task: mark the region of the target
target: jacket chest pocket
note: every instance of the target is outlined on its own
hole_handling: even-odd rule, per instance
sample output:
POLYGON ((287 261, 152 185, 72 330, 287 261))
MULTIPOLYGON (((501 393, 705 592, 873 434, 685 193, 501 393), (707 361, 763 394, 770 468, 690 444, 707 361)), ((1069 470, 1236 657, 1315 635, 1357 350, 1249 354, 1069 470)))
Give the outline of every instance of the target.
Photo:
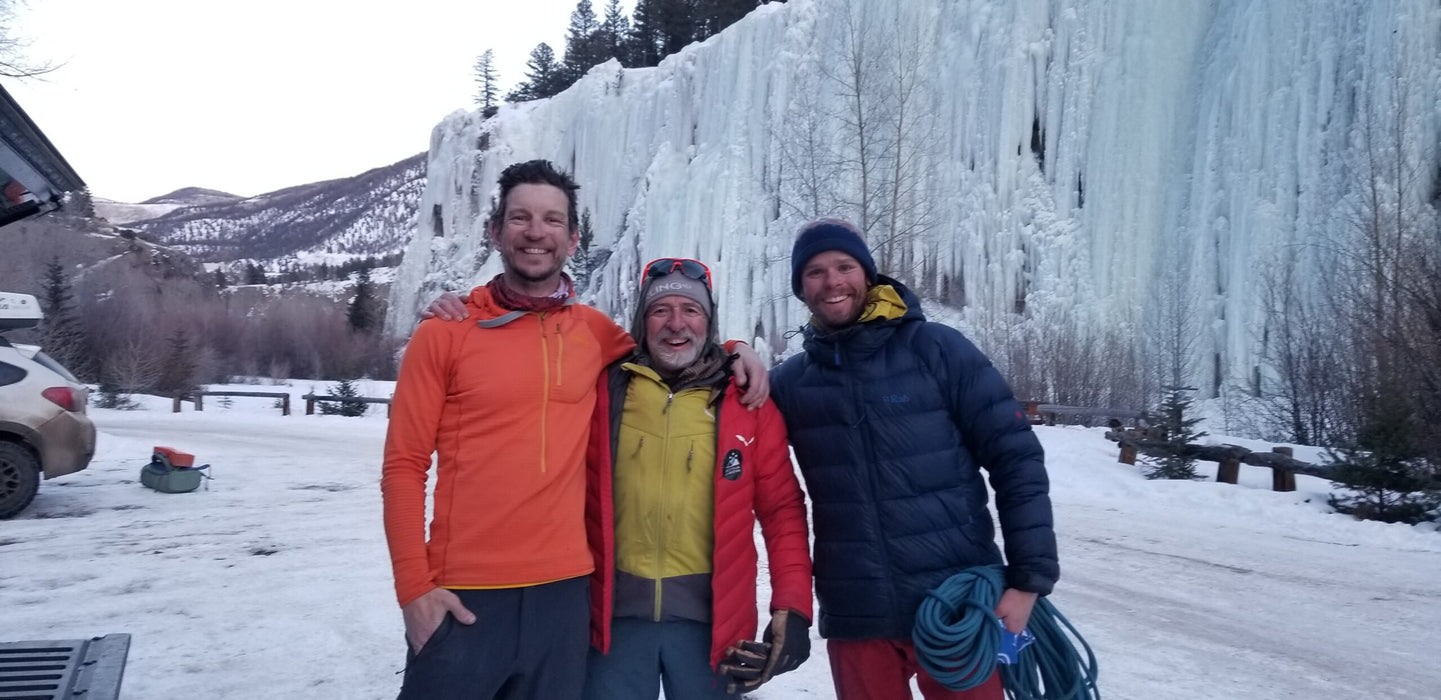
POLYGON ((542 376, 546 379, 548 396, 553 400, 566 403, 578 403, 593 397, 597 379, 602 369, 599 345, 590 333, 580 324, 568 324, 547 320, 542 334, 543 360, 542 376))

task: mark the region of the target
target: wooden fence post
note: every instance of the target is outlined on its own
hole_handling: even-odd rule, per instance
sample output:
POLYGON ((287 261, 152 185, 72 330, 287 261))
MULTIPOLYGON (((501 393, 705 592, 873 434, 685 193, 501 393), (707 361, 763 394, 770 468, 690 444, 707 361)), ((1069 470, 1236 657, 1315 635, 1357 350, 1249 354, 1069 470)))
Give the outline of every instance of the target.
POLYGON ((314 394, 308 394, 304 397, 306 400, 306 406, 305 415, 309 416, 314 414, 315 398, 314 394))
POLYGON ((1137 458, 1137 449, 1135 445, 1122 442, 1118 462, 1123 464, 1134 465, 1137 458))
POLYGON ((1238 483, 1240 460, 1233 457, 1227 457, 1220 460, 1217 475, 1217 482, 1232 484, 1234 485, 1238 483))
POLYGON ((282 398, 282 416, 290 416, 290 397, 287 392, 282 398))
POLYGON ((173 413, 181 413, 182 394, 177 394, 173 399, 173 413))
MULTIPOLYGON (((1272 468, 1273 491, 1280 492, 1292 492, 1296 491, 1295 474, 1293 470, 1277 467, 1272 468)), ((1272 452, 1288 457, 1293 457, 1294 451, 1291 447, 1276 446, 1272 448, 1272 452)))
POLYGON ((203 411, 203 399, 204 393, 196 393, 194 397, 195 411, 203 411))

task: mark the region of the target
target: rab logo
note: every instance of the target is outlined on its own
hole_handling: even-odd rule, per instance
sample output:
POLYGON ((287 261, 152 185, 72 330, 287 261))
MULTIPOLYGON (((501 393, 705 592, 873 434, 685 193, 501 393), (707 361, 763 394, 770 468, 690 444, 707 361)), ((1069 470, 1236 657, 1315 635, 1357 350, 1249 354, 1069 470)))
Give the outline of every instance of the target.
POLYGON ((746 438, 738 434, 735 436, 737 440, 741 442, 744 446, 749 447, 753 443, 755 439, 754 437, 746 438))
POLYGON ((742 462, 740 450, 736 449, 731 449, 726 454, 723 461, 722 472, 722 476, 728 480, 734 481, 740 478, 742 471, 742 462))

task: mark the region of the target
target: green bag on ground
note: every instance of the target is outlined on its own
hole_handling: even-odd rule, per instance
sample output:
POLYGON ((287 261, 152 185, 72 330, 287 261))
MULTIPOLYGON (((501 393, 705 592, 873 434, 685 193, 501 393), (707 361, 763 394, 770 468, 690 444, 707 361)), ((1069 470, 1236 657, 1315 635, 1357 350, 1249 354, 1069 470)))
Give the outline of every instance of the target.
POLYGON ((164 493, 183 493, 193 491, 199 487, 203 479, 209 477, 204 472, 210 465, 193 466, 193 456, 171 448, 156 447, 150 462, 142 468, 140 476, 142 485, 164 493))

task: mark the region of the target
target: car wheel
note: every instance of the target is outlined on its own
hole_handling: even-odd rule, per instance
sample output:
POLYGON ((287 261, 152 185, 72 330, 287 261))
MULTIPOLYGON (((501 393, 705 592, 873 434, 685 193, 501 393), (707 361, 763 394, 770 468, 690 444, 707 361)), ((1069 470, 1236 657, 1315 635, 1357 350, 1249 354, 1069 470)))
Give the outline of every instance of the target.
POLYGON ((38 460, 30 451, 18 444, 0 441, 0 519, 9 518, 19 513, 29 505, 37 493, 41 475, 38 460))

